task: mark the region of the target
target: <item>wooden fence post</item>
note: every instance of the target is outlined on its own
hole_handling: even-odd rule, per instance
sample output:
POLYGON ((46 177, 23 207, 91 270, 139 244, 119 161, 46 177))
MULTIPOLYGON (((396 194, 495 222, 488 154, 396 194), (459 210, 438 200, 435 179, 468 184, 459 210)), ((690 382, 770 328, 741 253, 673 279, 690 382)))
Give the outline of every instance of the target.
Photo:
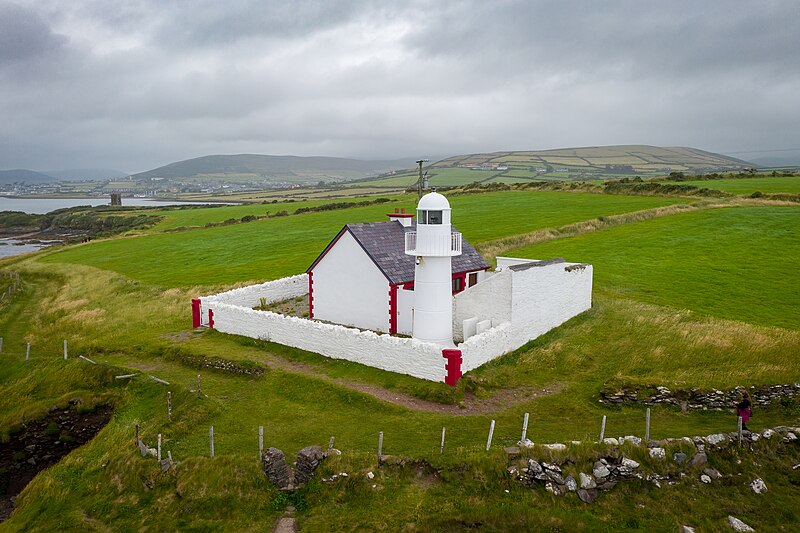
POLYGON ((650 431, 651 415, 651 411, 649 407, 646 410, 646 423, 645 442, 645 446, 647 446, 650 439, 650 431))
POLYGON ((68 351, 67 342, 66 338, 63 342, 63 354, 64 360, 67 360, 68 358, 68 351))
POLYGON ((444 447, 445 441, 445 435, 446 429, 444 426, 442 429, 441 439, 440 450, 440 454, 443 454, 444 447))
POLYGON ((30 343, 27 343, 26 350, 26 360, 29 360, 30 352, 30 347, 31 347, 30 343))
POLYGON ((380 433, 379 431, 378 450, 378 462, 380 463, 381 458, 382 454, 382 450, 384 433, 381 431, 380 433))
POLYGON ((525 443, 527 437, 527 433, 529 418, 529 413, 525 412, 524 416, 522 434, 521 439, 521 443, 525 443))
POLYGON ((259 426, 258 428, 258 432, 259 454, 259 458, 263 457, 263 449, 264 445, 263 440, 264 434, 264 430, 263 426, 259 426))
POLYGON ((209 435, 210 433, 210 457, 213 458, 214 456, 214 430, 213 425, 211 425, 209 435))
POLYGON ((606 425, 606 421, 607 419, 605 414, 602 419, 601 429, 599 442, 602 443, 604 440, 605 431, 606 425))
POLYGON ((490 449, 493 437, 493 433, 495 428, 495 421, 494 418, 491 422, 488 437, 486 448, 486 451, 489 451, 490 449))

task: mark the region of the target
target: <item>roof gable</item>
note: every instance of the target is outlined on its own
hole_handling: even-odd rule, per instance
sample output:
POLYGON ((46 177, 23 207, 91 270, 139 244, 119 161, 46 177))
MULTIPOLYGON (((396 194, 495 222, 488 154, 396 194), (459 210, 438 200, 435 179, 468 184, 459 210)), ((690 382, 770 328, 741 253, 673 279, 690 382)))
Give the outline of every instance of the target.
MULTIPOLYGON (((345 231, 349 232, 392 285, 414 281, 415 257, 405 254, 405 232, 416 230, 416 224, 412 222, 411 227, 404 227, 399 221, 373 222, 346 225, 311 265, 306 272, 311 271, 334 245, 345 231)), ((462 254, 452 258, 452 272, 463 272, 489 269, 489 265, 467 241, 462 239, 462 254)))

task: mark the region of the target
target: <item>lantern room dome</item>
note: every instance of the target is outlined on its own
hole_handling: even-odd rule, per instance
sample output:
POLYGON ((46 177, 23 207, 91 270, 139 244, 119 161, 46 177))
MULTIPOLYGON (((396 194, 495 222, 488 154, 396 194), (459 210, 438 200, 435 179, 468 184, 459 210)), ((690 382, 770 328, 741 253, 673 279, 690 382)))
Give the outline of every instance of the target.
POLYGON ((420 210, 450 210, 450 206, 448 201, 444 195, 435 192, 431 192, 422 197, 419 202, 417 209, 420 210))

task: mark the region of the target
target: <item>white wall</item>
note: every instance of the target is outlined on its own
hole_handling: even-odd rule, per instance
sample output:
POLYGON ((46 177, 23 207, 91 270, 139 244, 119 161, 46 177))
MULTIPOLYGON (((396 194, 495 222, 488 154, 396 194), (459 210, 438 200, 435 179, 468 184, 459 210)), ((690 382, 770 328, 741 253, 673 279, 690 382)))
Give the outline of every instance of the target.
POLYGON ((341 237, 313 269, 313 286, 312 293, 314 318, 341 324, 385 332, 389 332, 389 282, 349 232, 345 231, 341 237))
POLYGON ((481 281, 476 285, 468 288, 453 297, 453 336, 458 341, 463 340, 463 321, 469 318, 476 317, 480 320, 492 320, 493 324, 498 324, 511 321, 512 315, 512 279, 510 270, 496 274, 481 281))
POLYGON ((505 270, 507 267, 538 261, 535 259, 517 258, 498 256, 496 258, 496 270, 498 271, 505 270))
POLYGON ((458 345, 463 357, 462 371, 467 372, 503 354, 514 350, 565 322, 571 318, 591 308, 592 277, 593 270, 591 265, 580 265, 573 263, 559 263, 517 271, 507 270, 512 279, 511 294, 512 308, 511 321, 502 323, 486 332, 472 337, 458 345))
POLYGON ((217 302, 243 306, 252 308, 258 306, 262 297, 267 298, 268 303, 285 300, 299 296, 304 296, 308 291, 308 277, 306 273, 301 274, 264 283, 232 290, 217 294, 212 297, 202 297, 200 301, 212 298, 217 302))
POLYGON ((266 340, 314 352, 335 359, 343 359, 390 371, 439 382, 444 381, 446 359, 443 358, 440 346, 410 338, 402 338, 325 323, 211 301, 210 305, 214 313, 215 329, 222 332, 266 340))

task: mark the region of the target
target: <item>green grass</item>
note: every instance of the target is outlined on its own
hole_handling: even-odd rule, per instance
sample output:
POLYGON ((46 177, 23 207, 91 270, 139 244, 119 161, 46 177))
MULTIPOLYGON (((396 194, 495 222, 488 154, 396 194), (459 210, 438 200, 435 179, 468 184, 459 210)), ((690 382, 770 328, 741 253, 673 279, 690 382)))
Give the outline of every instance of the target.
MULTIPOLYGON (((184 287, 232 283, 237 281, 274 279, 304 271, 345 224, 350 223, 385 220, 385 214, 401 204, 412 210, 416 199, 412 197, 401 203, 393 203, 328 212, 312 213, 194 231, 94 242, 51 254, 40 260, 45 263, 61 263, 83 264, 118 272, 137 280, 163 287, 184 287)), ((651 208, 686 201, 672 198, 635 197, 574 193, 544 192, 504 192, 489 194, 457 196, 452 198, 454 224, 472 244, 501 237, 564 224, 594 217, 651 208)), ((210 215, 219 216, 227 208, 209 209, 210 215)))
POLYGON ((511 255, 535 258, 564 257, 568 260, 594 264, 595 287, 639 300, 681 308, 687 308, 720 317, 760 324, 800 329, 800 273, 790 265, 800 262, 800 209, 791 207, 753 207, 705 210, 631 224, 571 238, 539 244, 513 251, 511 255))
POLYGON ((800 194, 800 176, 787 177, 763 177, 739 179, 699 180, 695 181, 665 182, 666 183, 674 183, 684 185, 692 185, 701 188, 705 188, 718 190, 738 195, 749 195, 757 191, 764 193, 781 193, 800 194))

